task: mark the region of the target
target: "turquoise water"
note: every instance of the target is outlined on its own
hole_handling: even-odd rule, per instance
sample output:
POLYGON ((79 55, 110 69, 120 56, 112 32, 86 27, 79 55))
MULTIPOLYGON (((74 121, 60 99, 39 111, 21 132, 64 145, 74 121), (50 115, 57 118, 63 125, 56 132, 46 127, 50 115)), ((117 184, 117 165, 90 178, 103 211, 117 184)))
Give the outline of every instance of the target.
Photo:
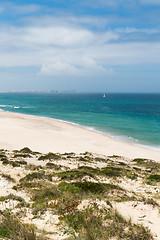
POLYGON ((42 116, 59 119, 71 122, 100 131, 121 139, 139 144, 160 148, 160 94, 108 94, 106 98, 103 98, 103 94, 68 94, 36 93, 0 93, 0 109, 7 111, 42 116))

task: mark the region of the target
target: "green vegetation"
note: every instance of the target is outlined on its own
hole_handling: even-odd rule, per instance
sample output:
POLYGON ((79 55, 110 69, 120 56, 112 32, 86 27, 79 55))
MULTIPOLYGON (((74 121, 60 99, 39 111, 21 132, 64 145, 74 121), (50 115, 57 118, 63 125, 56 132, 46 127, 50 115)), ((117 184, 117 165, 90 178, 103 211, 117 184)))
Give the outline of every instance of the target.
POLYGON ((25 202, 25 201, 22 197, 11 194, 10 194, 6 196, 0 196, 0 201, 3 201, 10 200, 10 199, 22 202, 26 203, 25 202))
POLYGON ((103 176, 116 178, 114 177, 120 177, 127 176, 127 177, 132 179, 136 179, 138 175, 133 172, 132 174, 132 170, 128 168, 124 168, 109 166, 105 168, 100 169, 98 168, 94 168, 86 166, 82 166, 77 169, 67 171, 59 172, 54 175, 58 176, 61 180, 72 180, 81 179, 85 176, 92 177, 90 178, 97 179, 97 176, 103 176))
POLYGON ((150 169, 152 170, 150 171, 159 171, 160 169, 160 163, 156 162, 152 160, 146 159, 137 158, 132 161, 133 162, 135 163, 139 166, 144 167, 150 169))
POLYGON ((80 178, 80 179, 85 176, 89 176, 90 177, 95 178, 95 175, 89 171, 86 171, 81 168, 80 170, 80 167, 77 171, 77 169, 69 171, 59 172, 54 175, 58 176, 61 180, 74 180, 80 178))
POLYGON ((51 162, 49 162, 45 165, 49 168, 51 168, 55 170, 60 170, 61 168, 62 167, 51 162))
POLYGON ((57 188, 58 187, 54 185, 50 185, 49 187, 44 188, 39 191, 40 190, 35 190, 32 196, 32 200, 36 202, 46 202, 50 200, 57 199, 59 196, 60 198, 60 193, 57 188))
POLYGON ((31 155, 29 154, 18 153, 14 155, 13 158, 19 158, 17 157, 24 158, 31 158, 31 155))
POLYGON ((128 175, 130 172, 131 174, 131 170, 129 169, 117 167, 108 166, 110 167, 107 167, 102 169, 102 173, 106 176, 111 177, 120 177, 128 175))
POLYGON ((121 187, 111 184, 100 183, 88 182, 75 182, 69 183, 65 182, 61 182, 58 186, 59 189, 64 192, 77 193, 81 194, 81 195, 85 193, 89 193, 99 195, 114 189, 119 190, 124 190, 120 188, 121 187))
POLYGON ((139 225, 131 224, 131 222, 124 219, 118 212, 111 209, 109 210, 101 209, 100 211, 96 204, 88 206, 85 210, 81 211, 74 211, 69 214, 61 216, 61 219, 66 222, 69 227, 70 233, 72 233, 72 237, 66 239, 75 239, 80 240, 78 239, 89 240, 108 240, 114 237, 119 240, 119 239, 136 240, 152 240, 153 238, 149 231, 144 228, 143 226, 139 225))
POLYGON ((23 178, 20 179, 20 182, 24 182, 33 181, 31 180, 37 179, 42 180, 43 178, 43 180, 47 179, 51 181, 52 179, 51 175, 46 175, 44 171, 40 172, 34 172, 27 175, 23 178))
POLYGON ((58 190, 56 185, 51 185, 47 187, 45 185, 45 187, 41 185, 41 189, 35 189, 32 193, 32 201, 34 201, 33 205, 32 206, 32 214, 36 216, 43 214, 47 209, 51 207, 49 204, 49 203, 51 200, 55 200, 61 197, 60 192, 58 190))
POLYGON ((15 178, 14 180, 9 174, 3 174, 5 173, 1 174, 2 177, 6 179, 6 180, 11 182, 15 182, 15 178))
POLYGON ((158 182, 160 182, 160 175, 156 174, 155 175, 151 175, 146 178, 147 185, 148 184, 149 184, 153 185, 157 183, 158 182))
POLYGON ((136 158, 132 161, 135 162, 138 164, 144 164, 147 160, 148 162, 148 159, 136 158))
POLYGON ((0 237, 5 237, 14 240, 42 240, 46 239, 42 236, 37 236, 35 227, 32 225, 28 224, 24 224, 19 221, 18 218, 17 218, 9 213, 5 212, 3 213, 1 213, 0 230, 0 237))
MULTIPOLYGON (((160 165, 153 161, 146 159, 135 159, 130 163, 121 157, 117 156, 103 157, 94 156, 90 153, 83 153, 79 155, 73 153, 57 154, 53 153, 43 154, 32 152, 28 147, 12 152, 0 152, 0 162, 9 166, 2 166, 6 169, 11 169, 10 174, 1 174, 2 177, 10 181, 9 185, 18 193, 14 194, 10 194, 6 196, 1 196, 0 200, 2 207, 8 206, 12 209, 7 209, 3 212, 0 211, 0 238, 12 240, 43 240, 44 237, 40 235, 41 231, 36 229, 33 225, 27 224, 23 224, 23 220, 29 216, 36 222, 42 221, 44 225, 48 223, 47 216, 53 216, 60 221, 55 225, 56 231, 68 233, 66 240, 107 240, 114 239, 118 240, 122 239, 131 240, 152 240, 153 238, 149 230, 140 225, 133 224, 132 222, 125 219, 114 209, 114 202, 137 201, 134 203, 140 202, 144 204, 149 204, 155 207, 159 207, 153 194, 148 197, 137 191, 133 187, 133 192, 127 189, 123 189, 123 181, 127 182, 126 186, 131 182, 129 179, 134 180, 147 186, 146 182, 153 185, 160 182, 160 174, 159 176, 160 165), (33 156, 33 164, 27 164, 26 157, 33 156), (41 166, 36 166, 40 163, 36 160, 47 160, 41 166), (61 165, 61 161, 58 164, 56 160, 63 160, 65 166, 61 165), (12 172, 16 173, 16 183, 13 178, 14 176, 12 172), (13 167, 19 167, 13 171, 13 167), (19 196, 24 196, 25 200, 19 196), (12 214, 15 212, 16 216, 12 214), (15 204, 14 210, 12 210, 15 204)), ((51 239, 55 239, 53 233, 45 231, 45 235, 51 235, 51 239)))
POLYGON ((130 174, 126 176, 128 177, 126 178, 132 179, 130 180, 134 180, 137 179, 138 175, 136 174, 130 174))
POLYGON ((40 156, 38 159, 39 160, 55 160, 60 159, 60 156, 56 154, 49 152, 51 153, 49 153, 45 155, 40 156))
POLYGON ((6 153, 0 153, 0 160, 5 159, 7 158, 5 154, 6 153))
POLYGON ((27 147, 25 147, 21 149, 20 152, 23 153, 28 153, 32 154, 33 152, 27 147))
POLYGON ((9 200, 14 200, 19 202, 16 207, 25 207, 23 206, 27 207, 28 205, 25 200, 21 197, 13 194, 10 194, 6 196, 0 196, 0 202, 7 202, 9 200))
POLYGON ((6 158, 1 158, 2 163, 5 165, 9 164, 11 162, 6 158))
MULTIPOLYGON (((9 164, 13 167, 20 167, 20 165, 27 165, 27 162, 24 160, 22 159, 26 157, 27 156, 21 156, 21 160, 8 160, 8 158, 4 157, 6 158, 2 158, 1 157, 0 162, 1 160, 4 165, 9 165, 9 164)), ((20 156, 17 155, 16 157, 14 156, 16 158, 20 156)))

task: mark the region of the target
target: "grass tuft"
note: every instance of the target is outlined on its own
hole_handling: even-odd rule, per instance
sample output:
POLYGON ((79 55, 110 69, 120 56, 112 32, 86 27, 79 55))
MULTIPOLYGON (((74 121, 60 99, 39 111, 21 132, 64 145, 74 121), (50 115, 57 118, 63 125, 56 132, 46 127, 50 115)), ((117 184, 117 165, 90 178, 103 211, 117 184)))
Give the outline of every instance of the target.
POLYGON ((6 237, 13 240, 44 240, 44 238, 36 235, 36 230, 34 226, 30 224, 24 224, 21 222, 14 216, 8 213, 3 213, 1 214, 0 231, 0 237, 6 237))

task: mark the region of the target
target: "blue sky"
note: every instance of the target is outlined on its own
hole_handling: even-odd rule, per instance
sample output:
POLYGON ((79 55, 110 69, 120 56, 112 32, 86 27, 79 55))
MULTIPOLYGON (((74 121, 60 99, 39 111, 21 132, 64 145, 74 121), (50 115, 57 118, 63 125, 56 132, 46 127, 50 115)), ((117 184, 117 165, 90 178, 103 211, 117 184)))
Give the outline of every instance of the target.
POLYGON ((50 90, 54 89, 99 92, 160 92, 160 0, 94 0, 70 0, 66 1, 62 0, 37 0, 19 1, 1 1, 0 6, 0 90, 50 90))

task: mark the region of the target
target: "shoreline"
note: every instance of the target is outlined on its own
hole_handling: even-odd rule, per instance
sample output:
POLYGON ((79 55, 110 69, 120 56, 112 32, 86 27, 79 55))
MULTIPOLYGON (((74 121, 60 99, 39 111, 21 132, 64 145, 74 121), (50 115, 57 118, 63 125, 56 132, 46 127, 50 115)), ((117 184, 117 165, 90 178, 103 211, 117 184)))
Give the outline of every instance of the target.
MULTIPOLYGON (((129 144, 136 146, 157 151, 160 151, 160 146, 149 145, 141 143, 138 139, 135 139, 131 137, 128 137, 124 135, 117 135, 113 133, 111 133, 104 131, 99 130, 93 127, 91 127, 77 123, 71 122, 66 120, 62 120, 60 119, 47 117, 41 116, 38 117, 42 117, 55 120, 73 125, 86 130, 93 131, 93 132, 101 134, 106 136, 107 137, 111 138, 113 140, 129 144)), ((39 116, 37 115, 30 115, 33 116, 39 116)))
POLYGON ((0 141, 0 148, 7 148, 13 150, 22 148, 26 146, 30 148, 35 151, 45 152, 58 152, 62 153, 67 152, 74 152, 78 153, 85 152, 91 152, 99 154, 108 155, 116 155, 123 156, 127 158, 136 158, 138 157, 152 159, 160 162, 160 150, 155 150, 130 143, 120 141, 102 132, 95 130, 88 129, 75 123, 71 123, 66 121, 40 116, 9 112, 4 111, 0 111, 0 130, 1 134, 0 141))
MULTIPOLYGON (((57 121, 64 123, 67 123, 72 125, 76 127, 77 127, 90 131, 104 135, 107 137, 111 138, 113 140, 129 144, 140 147, 147 149, 158 151, 160 151, 160 145, 156 146, 157 145, 150 145, 146 143, 141 142, 137 139, 135 139, 131 137, 123 135, 118 135, 115 133, 113 133, 96 129, 95 127, 91 127, 86 125, 80 124, 82 123, 77 123, 66 120, 58 119, 59 118, 54 118, 46 116, 37 115, 24 113, 14 112, 10 111, 6 111, 2 109, 0 109, 0 112, 6 112, 15 114, 19 114, 33 116, 42 118, 49 119, 57 121)), ((16 106, 15 108, 17 108, 16 106)))

